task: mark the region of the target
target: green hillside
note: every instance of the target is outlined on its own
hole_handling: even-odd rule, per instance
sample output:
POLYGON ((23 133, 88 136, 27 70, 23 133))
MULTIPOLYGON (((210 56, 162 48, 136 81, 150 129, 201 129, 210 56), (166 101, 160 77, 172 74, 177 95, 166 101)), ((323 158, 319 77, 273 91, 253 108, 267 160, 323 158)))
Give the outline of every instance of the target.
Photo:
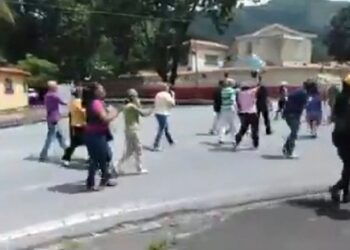
POLYGON ((236 18, 229 26, 224 34, 218 34, 214 26, 208 18, 199 15, 190 27, 189 32, 190 36, 201 39, 216 41, 228 44, 232 42, 235 36, 253 32, 269 24, 275 23, 279 23, 298 30, 315 33, 321 35, 325 33, 330 20, 336 12, 350 3, 348 2, 334 2, 326 0, 271 0, 268 4, 255 7, 246 7, 236 10, 236 18))

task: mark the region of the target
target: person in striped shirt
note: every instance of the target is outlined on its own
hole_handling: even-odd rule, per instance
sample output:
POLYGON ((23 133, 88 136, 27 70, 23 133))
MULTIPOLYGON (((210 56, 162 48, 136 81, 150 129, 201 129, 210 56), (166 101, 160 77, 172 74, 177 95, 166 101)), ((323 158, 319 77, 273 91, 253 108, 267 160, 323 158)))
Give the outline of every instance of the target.
POLYGON ((234 80, 229 79, 225 79, 224 85, 221 91, 221 105, 219 117, 219 144, 222 144, 224 141, 225 134, 227 127, 230 132, 229 134, 231 138, 231 142, 233 142, 234 144, 235 138, 236 129, 235 125, 236 109, 236 92, 237 92, 233 87, 234 83, 235 84, 234 80))

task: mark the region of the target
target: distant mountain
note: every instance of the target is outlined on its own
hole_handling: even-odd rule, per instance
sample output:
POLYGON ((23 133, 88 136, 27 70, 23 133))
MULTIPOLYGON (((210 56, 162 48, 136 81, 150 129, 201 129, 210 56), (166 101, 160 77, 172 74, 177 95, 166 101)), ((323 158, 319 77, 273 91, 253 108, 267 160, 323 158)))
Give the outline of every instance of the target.
POLYGON ((349 2, 341 1, 315 0, 272 0, 265 5, 246 7, 236 10, 236 15, 235 19, 228 27, 224 34, 219 34, 215 27, 212 23, 210 19, 199 15, 191 25, 189 29, 189 35, 194 38, 214 41, 229 44, 233 42, 235 36, 253 32, 267 25, 274 23, 279 23, 300 31, 305 31, 322 35, 327 31, 329 23, 333 15, 337 13, 340 9, 349 5, 349 2))

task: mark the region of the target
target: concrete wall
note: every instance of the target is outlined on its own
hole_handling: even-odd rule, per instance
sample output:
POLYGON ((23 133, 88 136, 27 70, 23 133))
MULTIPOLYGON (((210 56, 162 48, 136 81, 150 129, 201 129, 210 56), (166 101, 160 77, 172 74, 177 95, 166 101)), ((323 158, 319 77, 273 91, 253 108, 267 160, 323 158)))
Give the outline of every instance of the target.
MULTIPOLYGON (((204 89, 217 86, 219 80, 224 79, 224 73, 229 72, 230 76, 240 82, 243 81, 251 80, 249 69, 237 68, 229 68, 220 70, 200 72, 197 76, 194 72, 188 73, 189 72, 180 73, 176 83, 176 88, 185 90, 191 88, 204 89), (196 78, 198 77, 199 81, 196 85, 196 78)), ((321 72, 321 67, 315 66, 304 67, 300 66, 301 67, 267 67, 266 72, 263 76, 264 83, 270 88, 275 88, 279 85, 281 81, 288 81, 291 87, 296 87, 301 86, 301 83, 307 79, 315 77, 321 72)), ((103 83, 107 90, 108 97, 125 97, 125 91, 129 88, 135 88, 139 90, 141 96, 151 96, 149 93, 149 89, 156 88, 161 80, 156 74, 152 76, 142 77, 143 76, 128 78, 121 78, 106 82, 103 83)), ((343 67, 339 68, 324 67, 322 71, 324 73, 339 75, 343 77, 350 72, 350 68, 343 67)))
POLYGON ((307 64, 311 62, 312 52, 312 43, 310 39, 292 39, 284 38, 283 40, 283 44, 282 48, 281 57, 284 64, 289 63, 294 63, 298 64, 307 63, 307 64))
POLYGON ((21 108, 28 106, 28 98, 26 90, 26 86, 24 82, 24 77, 20 75, 15 75, 8 73, 0 73, 0 110, 5 110, 21 108), (13 92, 12 94, 6 94, 5 91, 5 79, 8 78, 12 80, 13 92))

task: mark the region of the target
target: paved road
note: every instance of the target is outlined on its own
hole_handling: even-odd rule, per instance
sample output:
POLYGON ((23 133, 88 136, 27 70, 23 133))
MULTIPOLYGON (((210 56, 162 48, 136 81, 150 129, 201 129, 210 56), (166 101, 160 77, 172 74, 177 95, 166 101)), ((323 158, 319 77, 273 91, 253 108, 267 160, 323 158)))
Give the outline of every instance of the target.
POLYGON ((296 249, 315 250, 327 250, 331 249, 344 250, 349 249, 350 241, 350 205, 343 206, 339 209, 335 208, 330 202, 321 198, 303 198, 273 207, 250 210, 237 214, 224 223, 215 225, 213 228, 204 233, 194 236, 177 247, 178 250, 211 250, 215 249, 222 250, 292 250, 296 249))
MULTIPOLYGON (((294 161, 283 160, 280 156, 281 147, 287 130, 283 122, 274 123, 275 134, 270 137, 263 136, 261 148, 257 151, 250 151, 250 139, 243 143, 243 150, 234 154, 229 146, 215 147, 216 138, 205 135, 211 123, 211 107, 180 107, 173 112, 171 129, 177 141, 177 146, 172 148, 165 146, 164 152, 156 153, 146 151, 144 157, 145 165, 151 172, 146 176, 125 177, 120 179, 118 187, 93 194, 84 192, 83 183, 86 173, 79 163, 66 170, 57 164, 61 152, 57 147, 52 150, 53 163, 38 163, 36 160, 44 139, 46 128, 44 124, 33 125, 0 131, 1 148, 0 155, 2 162, 0 169, 0 244, 9 236, 14 237, 13 232, 21 234, 18 230, 31 226, 40 232, 55 226, 41 223, 51 222, 74 215, 69 222, 73 224, 85 219, 80 217, 89 212, 92 217, 102 210, 106 214, 119 215, 121 219, 126 211, 133 212, 143 208, 166 210, 185 208, 200 208, 204 204, 213 206, 223 204, 245 202, 251 200, 298 193, 315 189, 324 188, 337 179, 340 169, 340 165, 330 141, 330 127, 322 127, 320 137, 317 141, 302 139, 298 146, 301 158, 294 161)), ((142 139, 146 144, 151 145, 155 131, 155 122, 153 118, 144 119, 142 131, 142 139)), ((123 127, 120 119, 114 126, 117 130, 115 147, 116 155, 120 155, 123 143, 123 127)), ((77 152, 76 157, 83 158, 86 154, 84 148, 77 152)))
POLYGON ((350 205, 343 205, 336 207, 330 201, 328 195, 317 195, 299 198, 281 203, 265 203, 238 209, 224 209, 202 213, 193 213, 163 218, 154 222, 117 228, 107 233, 93 237, 84 238, 67 241, 62 241, 44 250, 50 250, 63 249, 68 250, 76 248, 88 250, 113 250, 117 247, 124 250, 140 250, 145 249, 152 244, 166 241, 170 249, 177 250, 290 250, 298 249, 313 250, 327 250, 331 249, 344 250, 349 249, 350 239, 350 205))

